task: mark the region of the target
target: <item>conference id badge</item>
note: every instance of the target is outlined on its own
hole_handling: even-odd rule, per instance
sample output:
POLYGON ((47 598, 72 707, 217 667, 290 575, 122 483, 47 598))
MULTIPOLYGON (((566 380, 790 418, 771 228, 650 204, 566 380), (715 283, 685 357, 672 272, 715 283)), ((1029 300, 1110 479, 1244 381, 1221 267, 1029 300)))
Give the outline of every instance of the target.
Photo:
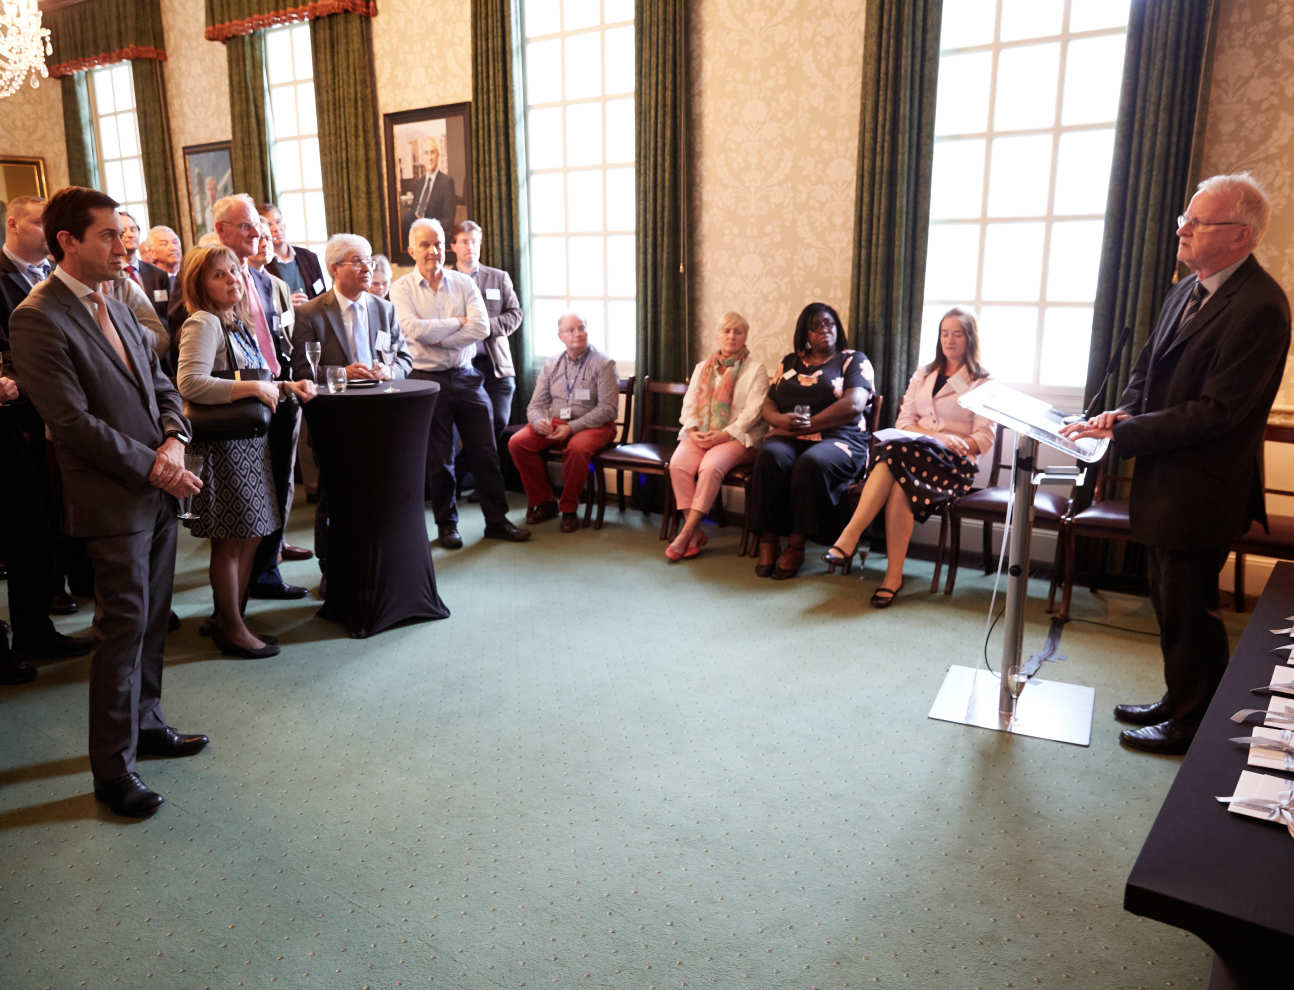
POLYGON ((169 291, 165 289, 154 289, 152 294, 154 302, 165 302, 169 301, 169 291))
POLYGON ((564 421, 568 421, 571 419, 572 411, 571 407, 560 407, 558 418, 564 421))
POLYGON ((497 301, 501 300, 501 295, 500 290, 496 287, 487 287, 485 291, 485 299, 492 301, 497 301))
POLYGON ((591 401, 591 393, 589 388, 576 388, 573 392, 573 398, 578 401, 591 401))
POLYGON ((324 289, 324 286, 322 278, 318 278, 313 282, 312 290, 316 293, 322 293, 324 289))
POLYGON ((389 349, 391 345, 391 334, 387 331, 380 331, 376 334, 375 343, 375 350, 380 351, 384 351, 389 349))

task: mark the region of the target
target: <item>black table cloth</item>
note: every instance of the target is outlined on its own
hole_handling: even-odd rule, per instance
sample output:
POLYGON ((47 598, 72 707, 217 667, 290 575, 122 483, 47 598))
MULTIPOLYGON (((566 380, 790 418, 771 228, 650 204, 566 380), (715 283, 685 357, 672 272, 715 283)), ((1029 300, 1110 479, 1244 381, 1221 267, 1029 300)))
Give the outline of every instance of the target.
MULTIPOLYGON (((1247 749, 1226 740, 1251 734, 1253 728, 1234 724, 1229 717, 1241 708, 1266 709, 1269 698, 1252 693, 1251 688, 1269 683, 1273 666, 1284 662, 1271 649, 1289 640, 1268 631, 1291 626, 1286 616, 1294 615, 1294 563, 1278 563, 1231 659, 1228 668, 1126 883, 1124 905, 1127 910, 1191 931, 1211 946, 1216 953, 1211 988, 1290 986, 1290 961, 1294 953, 1294 838, 1280 825, 1231 813, 1213 797, 1234 794, 1241 771, 1248 769, 1290 779, 1277 771, 1247 767, 1247 749)), ((1128 759, 1146 758, 1130 753, 1128 759)))
POLYGON ((318 615, 341 623, 354 638, 368 637, 405 620, 446 618, 450 614, 437 592, 425 521, 424 493, 427 439, 440 386, 431 381, 394 381, 395 392, 385 392, 386 382, 371 388, 350 387, 339 395, 322 391, 304 406, 322 489, 326 492, 330 530, 325 601, 318 615))

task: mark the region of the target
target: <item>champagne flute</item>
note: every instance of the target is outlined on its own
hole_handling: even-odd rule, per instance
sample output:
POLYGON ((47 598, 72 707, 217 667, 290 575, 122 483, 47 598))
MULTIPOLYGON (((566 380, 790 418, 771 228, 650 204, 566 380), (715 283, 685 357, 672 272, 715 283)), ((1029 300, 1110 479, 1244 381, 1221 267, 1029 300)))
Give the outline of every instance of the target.
MULTIPOLYGON (((186 448, 185 455, 185 466, 187 470, 202 478, 205 461, 204 454, 186 448)), ((194 520, 201 517, 192 511, 192 495, 179 498, 179 511, 177 518, 181 520, 194 520)), ((203 478, 204 486, 207 481, 203 478)))
POLYGON ((307 341, 304 348, 305 356, 311 368, 311 381, 318 384, 318 362, 321 356, 322 348, 321 342, 317 341, 307 341))
POLYGON ((395 357, 395 351, 393 347, 379 348, 377 352, 380 362, 387 372, 388 378, 385 388, 382 391, 386 393, 391 393, 396 391, 393 384, 393 368, 395 357))

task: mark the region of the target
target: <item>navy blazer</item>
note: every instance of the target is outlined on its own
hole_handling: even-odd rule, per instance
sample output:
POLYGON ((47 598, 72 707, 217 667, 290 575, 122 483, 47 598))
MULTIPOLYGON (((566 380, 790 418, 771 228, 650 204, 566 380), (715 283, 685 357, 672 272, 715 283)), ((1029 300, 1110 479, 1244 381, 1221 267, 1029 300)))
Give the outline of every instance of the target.
POLYGON ((149 301, 153 305, 161 319, 166 323, 171 303, 171 295, 175 291, 172 287, 172 278, 165 270, 139 258, 136 265, 140 283, 149 301))
POLYGON ((1251 254, 1203 305, 1192 321, 1179 331, 1178 322, 1198 279, 1193 276, 1182 279, 1167 295, 1156 324, 1135 365, 1118 407, 1132 416, 1114 425, 1113 436, 1119 456, 1136 459, 1129 508, 1133 539, 1151 546, 1178 550, 1228 547, 1255 519, 1266 523, 1262 477, 1262 442, 1267 418, 1281 381, 1290 340, 1290 311, 1284 292, 1251 254))
POLYGON ((87 309, 61 280, 53 275, 34 288, 10 318, 11 353, 23 389, 44 420, 55 448, 64 494, 67 533, 79 537, 99 537, 151 530, 155 526, 165 493, 147 482, 168 425, 189 432, 180 396, 161 369, 150 339, 128 307, 109 297, 106 306, 134 370, 127 369, 87 309))
POLYGON ((19 305, 31 290, 31 286, 23 272, 19 271, 7 255, 0 251, 0 352, 9 350, 8 327, 10 317, 15 308, 19 305))

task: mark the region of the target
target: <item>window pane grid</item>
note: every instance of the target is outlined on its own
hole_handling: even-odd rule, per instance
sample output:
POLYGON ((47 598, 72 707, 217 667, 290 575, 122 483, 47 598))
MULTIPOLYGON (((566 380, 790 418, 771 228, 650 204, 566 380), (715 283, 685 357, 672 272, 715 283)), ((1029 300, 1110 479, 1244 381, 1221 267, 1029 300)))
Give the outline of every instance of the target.
POLYGON ((1117 74, 1126 30, 1123 25, 1068 32, 1072 3, 1061 0, 1031 6, 1004 0, 978 0, 976 18, 963 17, 956 5, 945 5, 944 34, 959 43, 941 50, 940 81, 944 86, 937 111, 922 355, 933 351, 939 314, 954 305, 970 306, 979 317, 985 366, 1006 382, 1079 388, 1086 378, 1086 360, 1118 100, 1117 74), (1004 9, 1009 9, 1009 38, 1003 40, 1004 9))
POLYGON ((291 241, 321 254, 327 240, 326 218, 324 209, 309 23, 299 22, 270 29, 265 32, 267 60, 270 64, 269 104, 272 116, 274 141, 271 151, 280 209, 291 241))
POLYGON ((97 141, 96 151, 103 191, 119 202, 121 207, 132 215, 144 233, 150 227, 146 189, 144 181, 131 66, 129 60, 109 66, 89 70, 91 84, 88 88, 97 141))
POLYGON ((621 362, 634 360, 636 280, 634 246, 633 5, 587 0, 526 0, 524 6, 527 149, 530 168, 531 256, 536 354, 554 354, 562 347, 556 335, 556 319, 571 308, 585 316, 593 344, 621 362))

